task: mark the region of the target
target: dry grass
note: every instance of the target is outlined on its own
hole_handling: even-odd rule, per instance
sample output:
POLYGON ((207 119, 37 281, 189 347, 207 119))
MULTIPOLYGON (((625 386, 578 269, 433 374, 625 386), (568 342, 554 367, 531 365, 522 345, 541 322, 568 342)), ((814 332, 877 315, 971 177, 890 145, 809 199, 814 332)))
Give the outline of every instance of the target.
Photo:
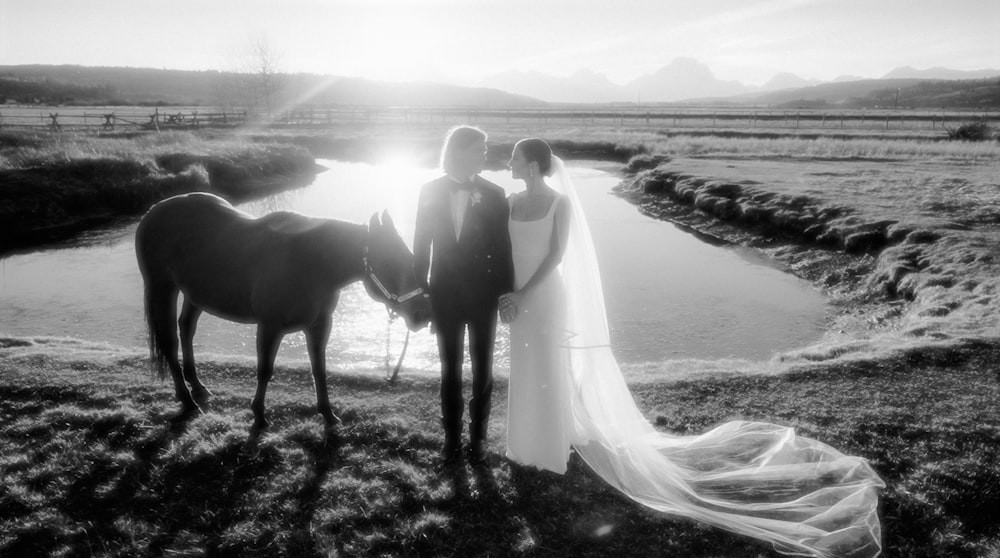
POLYGON ((814 158, 808 141, 796 149, 782 149, 784 156, 749 157, 754 148, 750 141, 744 154, 671 159, 639 174, 622 188, 623 194, 651 215, 674 220, 738 243, 755 246, 827 292, 841 312, 821 343, 782 356, 784 361, 862 358, 903 348, 1000 337, 1000 184, 996 175, 1000 144, 890 142, 876 151, 848 142, 864 156, 814 158))
POLYGON ((235 201, 307 183, 315 173, 314 159, 305 149, 294 146, 252 142, 238 138, 213 138, 182 132, 161 134, 143 134, 129 137, 74 134, 50 134, 4 133, 0 138, 0 252, 75 234, 81 230, 119 218, 139 215, 156 202, 172 195, 194 191, 213 191, 235 201))
MULTIPOLYGON (((329 392, 343 424, 335 433, 325 434, 316 411, 308 372, 279 367, 267 403, 273 427, 259 438, 251 435, 252 366, 206 362, 202 374, 214 395, 205 415, 174 428, 167 421, 176 408, 170 384, 153 380, 142 357, 91 348, 88 358, 45 356, 35 352, 42 341, 49 353, 59 353, 58 340, 9 340, 0 343, 0 475, 0 554, 14 556, 499 556, 601 556, 778 557, 767 545, 683 519, 651 514, 613 491, 574 458, 565 477, 515 467, 502 458, 505 382, 499 382, 490 436, 492 451, 488 469, 450 474, 437 457, 443 441, 438 422, 437 383, 430 379, 407 379, 391 387, 378 378, 333 374, 329 392)), ((995 376, 1000 350, 996 345, 970 345, 957 349, 900 355, 885 361, 798 369, 782 376, 755 375, 634 385, 637 403, 660 428, 679 433, 696 433, 732 418, 789 424, 846 452, 867 457, 887 483, 881 506, 886 556, 981 557, 1000 544, 996 528, 1000 497, 997 471, 1000 425, 992 407, 1000 392, 995 376)))

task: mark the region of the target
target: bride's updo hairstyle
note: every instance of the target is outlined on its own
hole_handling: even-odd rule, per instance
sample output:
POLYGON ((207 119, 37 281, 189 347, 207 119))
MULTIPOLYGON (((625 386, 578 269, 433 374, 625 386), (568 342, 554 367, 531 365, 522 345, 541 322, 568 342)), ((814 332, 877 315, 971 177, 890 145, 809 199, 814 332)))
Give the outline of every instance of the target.
POLYGON ((527 138, 516 143, 514 149, 516 151, 520 150, 528 163, 534 162, 538 163, 539 171, 543 176, 548 177, 552 176, 552 152, 550 147, 544 140, 536 138, 527 138))
POLYGON ((441 167, 446 173, 450 173, 454 171, 455 153, 466 148, 481 140, 487 141, 487 134, 482 130, 473 126, 456 126, 449 131, 446 137, 442 151, 440 161, 441 167))

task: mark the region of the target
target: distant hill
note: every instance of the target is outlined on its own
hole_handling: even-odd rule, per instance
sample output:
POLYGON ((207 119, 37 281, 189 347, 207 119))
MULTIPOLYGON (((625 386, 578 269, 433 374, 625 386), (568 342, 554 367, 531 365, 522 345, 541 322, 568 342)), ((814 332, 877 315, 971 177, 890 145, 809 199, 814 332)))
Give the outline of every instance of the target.
MULTIPOLYGON (((777 74, 761 88, 715 78, 708 67, 694 59, 678 58, 659 70, 624 85, 613 84, 605 75, 585 70, 565 78, 530 72, 509 72, 486 79, 479 88, 430 83, 398 83, 311 74, 276 74, 268 85, 278 100, 274 110, 291 104, 388 105, 499 108, 541 107, 551 103, 604 103, 641 104, 668 103, 860 108, 864 107, 975 108, 1000 110, 1000 71, 990 70, 971 72, 933 68, 925 71, 899 67, 880 79, 862 79, 845 75, 831 82, 817 84, 788 73, 777 74), (929 76, 961 76, 956 79, 929 76)), ((254 81, 260 76, 214 71, 186 71, 162 69, 57 65, 0 66, 0 102, 93 105, 183 105, 236 107, 260 105, 254 81)))
POLYGON ((941 79, 948 80, 959 80, 982 79, 994 77, 1000 77, 1000 70, 993 69, 968 71, 966 70, 955 70, 941 67, 937 67, 921 70, 908 66, 896 68, 883 76, 882 79, 912 79, 937 80, 941 79))
POLYGON ((920 108, 979 108, 1000 109, 1000 76, 988 79, 968 80, 930 80, 918 78, 863 80, 822 84, 804 88, 788 89, 769 93, 743 95, 734 100, 744 103, 782 107, 816 107, 833 106, 845 108, 905 107, 920 108))
POLYGON ((706 65, 692 58, 676 58, 670 63, 654 73, 642 76, 625 85, 625 89, 630 92, 633 99, 639 99, 643 102, 668 102, 705 97, 726 97, 745 92, 750 88, 736 81, 718 80, 706 65))
MULTIPOLYGON (((806 104, 842 104, 851 99, 858 99, 851 106, 866 106, 876 102, 883 103, 881 90, 911 87, 922 82, 945 80, 962 82, 947 88, 954 92, 966 87, 981 89, 981 84, 975 81, 1000 76, 1000 70, 963 71, 938 68, 919 70, 909 67, 897 68, 877 79, 844 75, 827 83, 811 80, 786 72, 776 74, 762 86, 756 87, 716 78, 708 66, 692 58, 677 58, 656 71, 639 77, 623 85, 613 83, 603 75, 584 70, 566 78, 531 72, 507 72, 484 78, 482 85, 555 103, 633 103, 736 104, 745 103, 779 105, 791 103, 806 104)), ((989 93, 979 91, 968 96, 940 94, 927 97, 926 92, 915 93, 910 102, 923 106, 962 106, 979 105, 1000 108, 1000 97, 989 98, 989 93)))
POLYGON ((725 97, 747 92, 753 89, 738 82, 717 79, 706 65, 692 58, 677 58, 655 72, 641 76, 624 85, 615 84, 602 74, 584 70, 567 77, 558 77, 535 72, 510 71, 488 77, 481 81, 483 85, 556 103, 661 103, 682 101, 688 99, 711 97, 725 97))
POLYGON ((506 91, 551 102, 566 103, 614 103, 634 101, 622 87, 613 83, 604 75, 584 70, 568 77, 558 77, 532 71, 516 71, 512 70, 487 77, 480 84, 485 87, 506 91))
MULTIPOLYGON (((255 76, 217 71, 190 71, 119 67, 91 67, 68 65, 21 65, 17 66, 0 66, 0 100, 30 103, 96 105, 235 105, 234 96, 255 76)), ((428 106, 511 107, 539 106, 545 104, 539 100, 490 88, 472 88, 430 83, 397 83, 310 74, 276 74, 272 85, 284 101, 294 99, 305 104, 393 105, 428 106)))

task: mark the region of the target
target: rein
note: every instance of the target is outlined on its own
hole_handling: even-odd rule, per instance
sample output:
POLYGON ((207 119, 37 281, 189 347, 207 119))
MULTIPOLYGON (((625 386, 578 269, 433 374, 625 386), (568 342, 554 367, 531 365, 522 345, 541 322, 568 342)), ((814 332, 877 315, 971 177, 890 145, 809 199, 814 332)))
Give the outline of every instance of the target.
POLYGON ((387 324, 386 351, 386 374, 385 381, 394 382, 399 374, 408 346, 410 331, 407 327, 404 345, 394 370, 390 373, 389 366, 391 324, 399 315, 397 308, 403 303, 418 296, 427 296, 423 287, 419 287, 409 292, 399 295, 392 293, 378 277, 368 259, 368 249, 367 244, 363 249, 363 263, 365 276, 384 298, 388 315, 387 324))

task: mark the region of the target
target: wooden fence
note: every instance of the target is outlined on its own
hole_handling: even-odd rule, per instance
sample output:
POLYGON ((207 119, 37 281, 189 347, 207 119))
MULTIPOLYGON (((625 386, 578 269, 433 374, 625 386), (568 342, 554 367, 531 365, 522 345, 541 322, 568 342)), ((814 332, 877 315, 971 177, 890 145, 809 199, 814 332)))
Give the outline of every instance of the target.
POLYGON ((44 128, 55 131, 110 131, 128 129, 143 129, 148 130, 220 127, 236 127, 245 125, 248 120, 246 111, 200 111, 196 109, 162 111, 155 107, 152 112, 140 112, 136 109, 103 111, 99 108, 53 107, 38 109, 20 107, 5 109, 0 106, 0 129, 9 128, 24 128, 35 129, 44 128))
POLYGON ((389 107, 309 107, 287 112, 273 123, 277 125, 302 126, 325 126, 345 122, 410 124, 427 123, 466 123, 488 125, 560 125, 663 128, 768 129, 920 130, 947 130, 972 122, 986 122, 991 125, 1000 125, 1000 111, 853 110, 833 111, 826 110, 728 109, 668 109, 664 108, 636 109, 596 108, 490 109, 389 107))
POLYGON ((345 124, 381 124, 406 125, 470 123, 485 126, 535 127, 552 125, 593 126, 685 130, 690 129, 745 130, 758 131, 779 130, 910 131, 945 131, 972 122, 984 122, 993 126, 1000 126, 1000 111, 918 110, 817 110, 726 108, 715 109, 701 108, 572 107, 527 109, 439 108, 432 107, 316 106, 296 108, 272 117, 240 111, 224 111, 207 107, 145 111, 116 109, 102 112, 99 108, 65 107, 0 109, 0 128, 47 128, 53 130, 119 130, 128 127, 153 130, 257 125, 265 127, 324 128, 345 124))

